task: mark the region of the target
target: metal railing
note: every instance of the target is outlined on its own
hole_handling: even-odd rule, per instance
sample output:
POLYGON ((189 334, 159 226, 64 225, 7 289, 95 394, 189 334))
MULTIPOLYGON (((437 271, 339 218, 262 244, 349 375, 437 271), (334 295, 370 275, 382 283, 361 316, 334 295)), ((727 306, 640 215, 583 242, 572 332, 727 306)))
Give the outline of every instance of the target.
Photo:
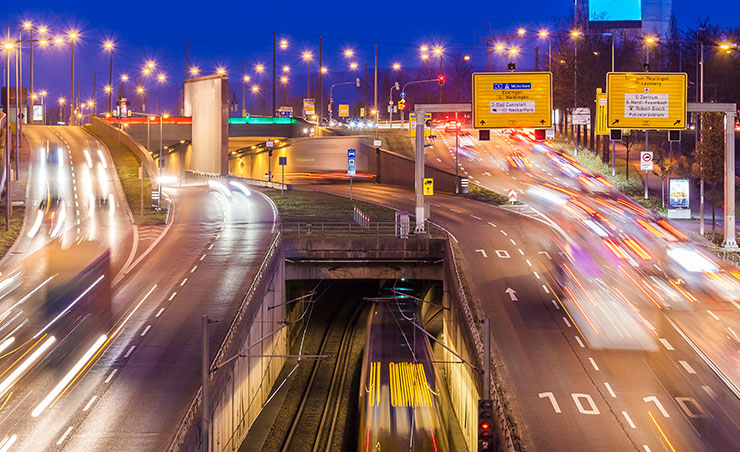
MULTIPOLYGON (((281 223, 279 227, 281 234, 285 239, 294 238, 378 238, 384 237, 391 238, 401 238, 398 224, 394 222, 373 222, 369 221, 361 225, 354 222, 297 222, 281 223)), ((427 233, 420 236, 425 237, 442 237, 447 235, 443 231, 427 223, 427 233)), ((414 236, 412 228, 410 236, 414 236)))

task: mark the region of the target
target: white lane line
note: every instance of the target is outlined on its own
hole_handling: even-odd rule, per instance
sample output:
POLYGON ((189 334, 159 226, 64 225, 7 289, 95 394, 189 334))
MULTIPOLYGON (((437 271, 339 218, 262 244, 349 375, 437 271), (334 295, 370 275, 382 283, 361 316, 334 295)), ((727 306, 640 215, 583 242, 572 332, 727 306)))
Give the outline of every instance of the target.
POLYGON ((531 262, 527 259, 525 259, 526 264, 530 267, 532 267, 532 266, 531 262))
POLYGON ((503 235, 508 236, 508 235, 504 230, 500 230, 500 231, 503 235))
POLYGON ((679 362, 689 374, 696 374, 696 372, 689 363, 683 360, 679 360, 679 362))
POLYGON ((557 302, 555 301, 557 300, 551 300, 556 309, 558 309, 559 311, 560 308, 557 302))
POLYGON ((631 428, 636 429, 636 427, 635 425, 626 411, 622 411, 623 416, 624 416, 631 428))
POLYGON ((163 306, 161 309, 160 307, 160 309, 155 316, 156 317, 158 318, 162 313, 165 309, 163 306))
POLYGON ((711 311, 709 310, 705 311, 710 314, 715 320, 720 320, 720 318, 715 314, 711 311))
POLYGON ((714 399, 716 399, 716 394, 712 389, 711 387, 704 385, 702 385, 702 389, 711 397, 714 399))
POLYGON ((487 254, 485 250, 481 249, 476 249, 476 253, 477 252, 481 253, 484 258, 487 258, 487 254))
POLYGON ((510 242, 513 243, 511 244, 515 246, 518 244, 512 239, 510 239, 510 242))
POLYGON ((199 265, 195 265, 191 270, 190 273, 194 273, 196 270, 198 266, 199 265))
POLYGON ((200 261, 203 261, 205 259, 206 255, 207 254, 203 254, 200 259, 200 261))
POLYGON ((659 340, 664 347, 668 350, 671 351, 675 350, 673 346, 665 339, 663 338, 659 338, 659 340))
POLYGON ((612 398, 616 398, 617 397, 615 393, 608 382, 605 382, 604 384, 612 398))
POLYGON ((589 357, 588 359, 591 364, 596 371, 598 371, 600 370, 596 363, 595 362, 593 358, 589 357))
POLYGON ((571 324, 566 317, 563 316, 562 318, 563 320, 570 329, 572 327, 571 324))
POLYGON ((124 359, 127 359, 133 352, 136 347, 135 345, 132 345, 124 356, 124 359))
POLYGON ((488 222, 489 225, 495 228, 497 227, 496 225, 490 222, 488 222))
POLYGON ((216 240, 219 239, 220 235, 220 233, 216 235, 215 238, 216 240))
POLYGON ((184 284, 188 281, 188 278, 184 278, 180 285, 181 287, 185 285, 184 284))
POLYGON ((95 396, 93 396, 85 406, 82 411, 85 412, 87 412, 96 400, 97 398, 96 394, 95 396))
POLYGON ((459 214, 462 213, 462 212, 456 209, 452 208, 450 208, 451 211, 459 214))
POLYGON ((520 249, 518 249, 518 252, 523 256, 525 253, 520 249))
POLYGON ((169 298, 168 301, 172 301, 177 294, 177 292, 173 292, 169 298))
POLYGON ((151 325, 147 325, 147 326, 140 335, 141 336, 143 337, 144 336, 147 334, 151 327, 151 325))
POLYGON ((479 217, 471 214, 470 217, 471 217, 477 220, 481 221, 483 219, 479 217))
POLYGON ((211 250, 213 248, 214 244, 212 242, 208 248, 208 250, 211 250))
POLYGON ((645 452, 651 452, 651 450, 648 445, 643 445, 643 448, 645 452))
POLYGON ((72 431, 73 427, 71 425, 60 438, 56 443, 56 445, 61 445, 70 433, 72 431))
POLYGON ((533 273, 536 278, 537 279, 541 279, 540 274, 539 276, 538 272, 533 272, 533 273))
POLYGON ((543 288, 545 292, 549 294, 550 292, 546 285, 543 284, 542 287, 543 288))
POLYGON ((113 369, 112 371, 107 378, 106 377, 105 383, 109 383, 117 372, 118 372, 118 369, 113 369))
POLYGON ((739 304, 735 301, 734 300, 730 300, 731 303, 738 309, 740 309, 740 304, 739 304))
POLYGON ((585 348, 585 346, 579 336, 575 336, 575 338, 581 348, 585 348))

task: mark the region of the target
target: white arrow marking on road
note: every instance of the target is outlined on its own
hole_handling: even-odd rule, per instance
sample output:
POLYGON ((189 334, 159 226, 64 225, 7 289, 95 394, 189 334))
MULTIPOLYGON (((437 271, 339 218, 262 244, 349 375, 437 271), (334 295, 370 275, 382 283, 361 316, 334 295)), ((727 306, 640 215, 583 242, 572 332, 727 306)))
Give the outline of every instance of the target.
POLYGON ((480 252, 483 256, 485 258, 487 258, 487 252, 486 254, 485 250, 481 249, 477 249, 476 252, 480 252))
POLYGON ((505 293, 509 294, 511 301, 518 301, 518 299, 516 296, 516 291, 510 288, 505 289, 505 293))
POLYGON ((546 255, 544 256, 550 260, 552 260, 552 259, 550 255, 547 251, 542 251, 538 252, 538 254, 541 254, 546 255))
POLYGON ((656 396, 650 396, 648 397, 644 397, 643 400, 645 403, 654 402, 663 416, 667 418, 671 417, 658 400, 656 396))

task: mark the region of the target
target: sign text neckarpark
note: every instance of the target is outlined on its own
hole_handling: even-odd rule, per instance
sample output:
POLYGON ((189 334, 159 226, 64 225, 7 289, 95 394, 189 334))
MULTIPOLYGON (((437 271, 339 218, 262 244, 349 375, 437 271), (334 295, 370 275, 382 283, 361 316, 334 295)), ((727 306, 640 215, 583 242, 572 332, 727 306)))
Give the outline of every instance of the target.
POLYGON ((515 127, 544 129, 552 127, 552 74, 548 72, 513 72, 509 73, 473 73, 473 101, 472 106, 473 126, 478 129, 493 129, 515 127))
POLYGON ((607 73, 607 124, 608 128, 631 129, 686 129, 687 101, 687 75, 683 73, 607 73))

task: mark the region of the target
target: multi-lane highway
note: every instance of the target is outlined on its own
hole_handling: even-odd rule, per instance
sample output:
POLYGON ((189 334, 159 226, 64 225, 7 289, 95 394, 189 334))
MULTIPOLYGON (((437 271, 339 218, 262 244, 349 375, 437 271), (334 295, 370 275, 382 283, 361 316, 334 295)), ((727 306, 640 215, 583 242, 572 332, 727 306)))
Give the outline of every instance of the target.
MULTIPOLYGON (((669 311, 690 309, 697 316, 709 315, 686 300, 685 295, 703 303, 702 280, 672 288, 685 272, 658 250, 673 236, 681 247, 691 248, 670 225, 662 226, 633 203, 609 193, 608 186, 585 174, 569 174, 571 162, 544 153, 533 144, 494 133, 492 142, 483 144, 467 137, 460 174, 472 176, 479 184, 500 191, 513 187, 528 205, 495 208, 445 195, 434 195, 430 220, 448 229, 464 254, 463 268, 484 314, 491 318, 494 340, 526 444, 540 450, 600 450, 607 443, 612 450, 732 450, 740 428, 736 420, 740 410, 736 397, 671 324, 669 311), (649 241, 650 229, 663 236, 649 241), (614 250, 603 239, 611 239, 605 228, 611 231, 614 250), (548 192, 530 190, 535 186, 548 192)), ((370 185, 355 186, 354 196, 411 211, 413 196, 408 190, 370 185)), ((429 162, 454 170, 454 136, 442 134, 427 156, 429 162)), ((318 189, 347 194, 343 187, 322 187, 318 189)))

